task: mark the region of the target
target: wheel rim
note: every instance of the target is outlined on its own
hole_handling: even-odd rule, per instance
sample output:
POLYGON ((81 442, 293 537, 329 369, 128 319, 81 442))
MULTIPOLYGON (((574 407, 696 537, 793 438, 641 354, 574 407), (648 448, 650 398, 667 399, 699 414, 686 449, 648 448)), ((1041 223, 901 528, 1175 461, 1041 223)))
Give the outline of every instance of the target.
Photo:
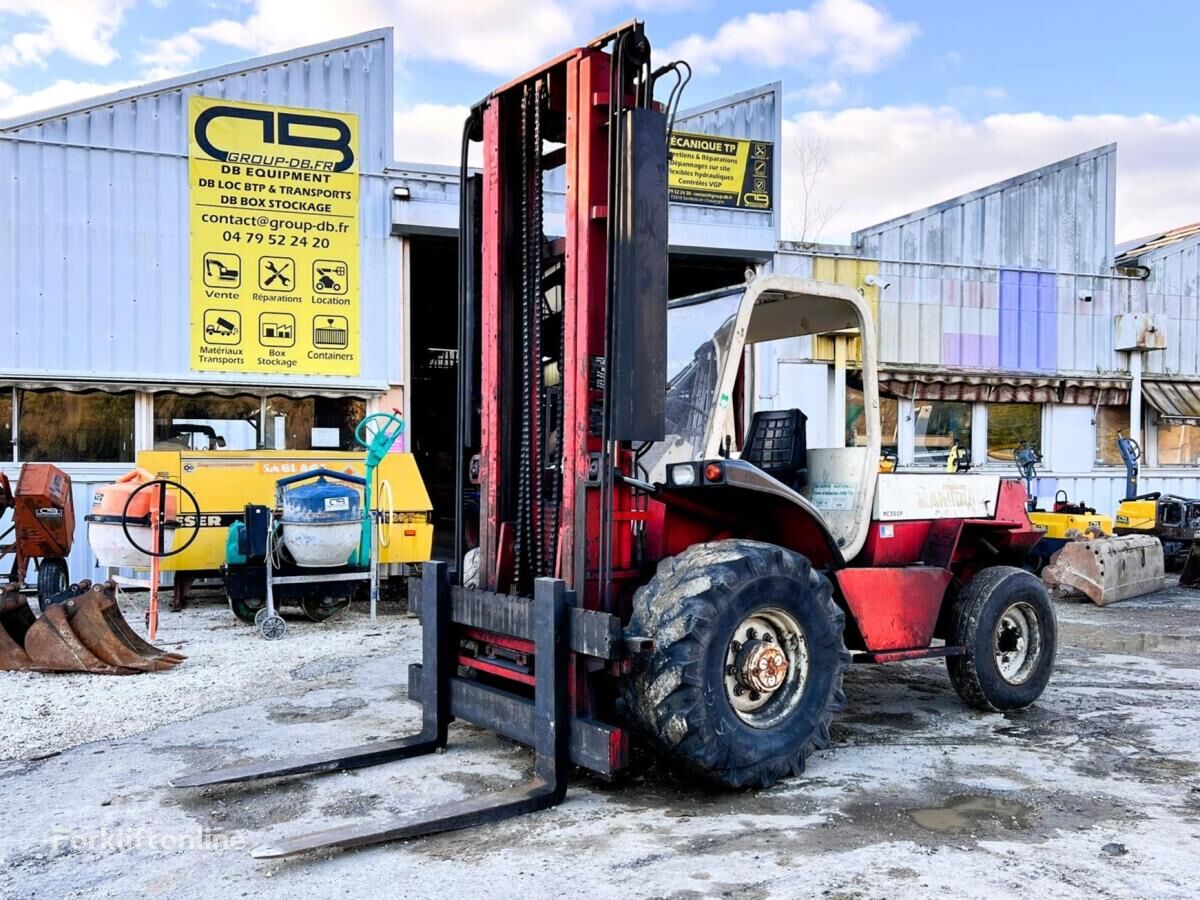
POLYGON ((1035 610, 1029 603, 1019 602, 1011 605, 1000 615, 993 633, 993 653, 997 669, 1001 677, 1010 684, 1021 684, 1029 678, 1040 660, 1042 645, 1041 627, 1035 610))
POLYGON ((789 612, 773 607, 757 610, 743 618, 736 627, 727 645, 724 661, 724 684, 727 699, 733 711, 741 721, 755 728, 770 728, 786 718, 797 708, 803 694, 809 670, 809 652, 804 630, 789 612))
POLYGON ((283 637, 286 629, 286 624, 282 617, 276 616, 266 616, 260 624, 260 632, 263 638, 267 640, 277 640, 283 637))

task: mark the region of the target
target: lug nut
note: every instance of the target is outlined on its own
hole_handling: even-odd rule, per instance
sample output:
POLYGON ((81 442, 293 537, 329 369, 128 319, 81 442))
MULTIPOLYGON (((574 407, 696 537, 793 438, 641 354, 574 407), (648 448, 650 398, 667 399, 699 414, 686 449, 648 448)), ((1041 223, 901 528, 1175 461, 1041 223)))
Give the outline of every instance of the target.
POLYGON ((740 652, 742 644, 738 641, 734 640, 731 644, 731 650, 735 653, 740 652))
POLYGON ((753 702, 757 702, 761 696, 758 691, 751 690, 749 695, 749 699, 753 702))
POLYGON ((771 643, 775 640, 769 632, 763 635, 762 640, 767 643, 771 643))
POLYGON ((731 664, 726 667, 726 675, 731 676, 736 676, 736 666, 731 664))
POLYGON ((739 685, 740 686, 735 686, 733 692, 735 696, 740 696, 745 692, 743 688, 739 685))
POLYGON ((748 639, 752 640, 757 637, 757 631, 753 628, 747 628, 746 635, 748 639))

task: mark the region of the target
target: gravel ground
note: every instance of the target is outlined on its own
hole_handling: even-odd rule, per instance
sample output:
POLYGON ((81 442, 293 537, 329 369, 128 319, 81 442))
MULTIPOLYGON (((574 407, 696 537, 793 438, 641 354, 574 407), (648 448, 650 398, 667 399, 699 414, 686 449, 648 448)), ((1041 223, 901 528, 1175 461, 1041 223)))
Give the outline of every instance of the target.
POLYGON ((852 669, 846 679, 850 708, 835 722, 833 746, 812 758, 807 775, 755 793, 708 793, 644 757, 627 778, 611 786, 577 775, 564 805, 496 825, 359 851, 268 862, 250 859, 246 848, 298 832, 388 816, 509 786, 530 776, 529 751, 468 726, 455 725, 446 754, 329 776, 189 791, 163 787, 175 775, 254 757, 278 756, 374 740, 417 729, 420 708, 406 699, 406 664, 418 654, 420 628, 414 620, 391 615, 374 626, 354 610, 322 626, 297 622, 284 641, 268 645, 215 606, 164 615, 163 636, 192 657, 177 672, 120 679, 0 675, 6 762, 0 762, 0 794, 7 821, 21 824, 0 832, 0 897, 127 896, 368 896, 443 897, 485 891, 492 897, 792 897, 871 897, 920 896, 1191 897, 1200 874, 1200 704, 1200 594, 1175 589, 1103 609, 1087 604, 1059 604, 1061 643, 1057 672, 1039 705, 1024 713, 998 717, 964 710, 938 661, 852 669), (34 761, 50 747, 65 752, 34 761))
MULTIPOLYGON (((80 674, 0 673, 0 692, 4 697, 4 728, 0 728, 0 761, 56 752, 78 745, 133 736, 168 723, 192 719, 204 713, 234 706, 252 697, 271 697, 279 684, 293 682, 295 672, 304 673, 306 664, 315 664, 313 679, 319 679, 321 670, 346 655, 345 667, 381 655, 395 653, 403 633, 354 610, 317 625, 302 619, 292 621, 284 641, 262 641, 255 630, 235 619, 223 603, 207 602, 178 614, 162 610, 156 646, 188 655, 188 661, 171 671, 123 677, 103 677, 80 674)), ((143 635, 148 594, 122 592, 118 598, 127 620, 143 635)))

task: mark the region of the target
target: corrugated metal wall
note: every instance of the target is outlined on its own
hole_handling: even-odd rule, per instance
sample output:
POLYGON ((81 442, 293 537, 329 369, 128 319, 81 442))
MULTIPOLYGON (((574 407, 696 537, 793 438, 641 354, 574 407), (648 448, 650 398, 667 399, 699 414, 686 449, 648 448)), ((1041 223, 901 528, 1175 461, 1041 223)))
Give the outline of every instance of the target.
POLYGON ((390 30, 187 77, 114 96, 108 103, 65 110, 0 132, 0 171, 13 173, 0 181, 0 317, 14 324, 2 348, 0 371, 11 377, 219 383, 357 385, 379 388, 402 381, 398 254, 391 238, 391 184, 382 172, 392 160, 392 60, 390 30), (190 372, 189 368, 187 98, 192 94, 271 104, 355 112, 360 118, 362 315, 362 371, 357 379, 190 372))
POLYGON ((1136 260, 1137 264, 1148 267, 1150 274, 1145 284, 1148 311, 1164 316, 1167 332, 1167 347, 1164 351, 1150 353, 1145 356, 1147 372, 1200 375, 1200 235, 1146 254, 1136 260))
POLYGON ((886 261, 920 262, 1027 269, 1102 275, 1110 273, 1114 251, 1115 145, 1107 145, 899 218, 854 232, 852 242, 865 256, 886 261))

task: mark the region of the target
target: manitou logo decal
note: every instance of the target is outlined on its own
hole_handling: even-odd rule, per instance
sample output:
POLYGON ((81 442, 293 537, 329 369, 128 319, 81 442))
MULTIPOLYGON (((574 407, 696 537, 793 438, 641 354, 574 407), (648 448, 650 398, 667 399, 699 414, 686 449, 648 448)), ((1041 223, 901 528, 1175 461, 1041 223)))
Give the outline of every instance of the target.
POLYGON ((352 131, 345 122, 329 116, 224 105, 210 106, 197 116, 194 127, 194 139, 204 153, 222 162, 285 167, 320 171, 343 172, 353 167, 355 156, 351 145, 352 131), (263 152, 225 149, 214 143, 214 136, 221 134, 225 126, 221 119, 241 120, 257 123, 261 131, 260 141, 264 146, 263 152), (338 152, 341 158, 337 161, 271 153, 266 145, 338 152))

